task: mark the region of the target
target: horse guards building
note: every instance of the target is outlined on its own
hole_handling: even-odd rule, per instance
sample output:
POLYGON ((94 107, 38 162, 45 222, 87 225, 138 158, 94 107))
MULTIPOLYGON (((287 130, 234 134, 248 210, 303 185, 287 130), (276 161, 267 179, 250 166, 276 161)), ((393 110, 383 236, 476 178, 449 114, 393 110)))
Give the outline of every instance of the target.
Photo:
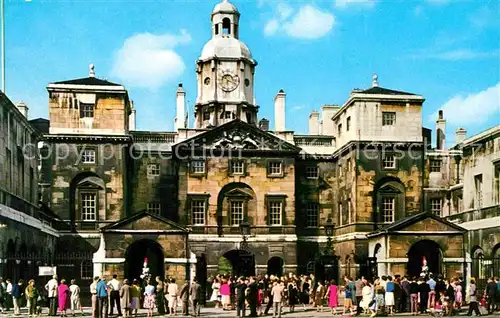
POLYGON ((58 274, 88 284, 95 275, 139 278, 145 257, 153 275, 172 276, 181 281, 197 276, 202 282, 217 273, 221 264, 230 263, 235 274, 319 273, 317 264, 328 265, 333 277, 389 274, 420 275, 424 256, 431 272, 451 276, 476 277, 482 285, 490 275, 500 276, 500 125, 468 138, 465 129, 457 129, 452 148, 446 142, 446 119, 440 110, 436 123, 436 142, 431 147, 431 130, 422 127, 423 96, 381 87, 375 74, 370 88, 353 90, 342 105, 324 105, 309 115, 309 135, 297 135, 285 126, 286 94, 280 89, 274 100, 274 129, 270 129, 268 120, 258 118, 258 105, 254 97, 254 77, 257 64, 249 49, 239 38, 240 14, 235 6, 225 0, 216 5, 211 15, 212 38, 206 43, 196 64, 197 96, 194 112, 194 127, 189 127, 185 91, 180 83, 176 93, 175 132, 140 131, 135 129, 136 111, 125 87, 96 77, 93 65, 88 77, 51 83, 47 88, 50 119, 28 120, 28 108, 22 101, 15 106, 2 92, 0 96, 0 226, 0 276, 16 279, 38 276, 40 266, 55 266, 58 274), (321 262, 322 255, 330 255, 331 264, 321 262))

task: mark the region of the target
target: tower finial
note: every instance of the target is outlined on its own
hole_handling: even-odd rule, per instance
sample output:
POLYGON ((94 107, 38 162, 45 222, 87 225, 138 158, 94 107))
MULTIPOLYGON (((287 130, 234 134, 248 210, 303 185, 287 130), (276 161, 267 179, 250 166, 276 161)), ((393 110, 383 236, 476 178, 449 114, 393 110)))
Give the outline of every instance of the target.
POLYGON ((91 63, 89 66, 89 77, 95 77, 95 65, 91 63))
POLYGON ((379 86, 378 79, 378 75, 376 74, 373 75, 372 87, 377 87, 379 86))

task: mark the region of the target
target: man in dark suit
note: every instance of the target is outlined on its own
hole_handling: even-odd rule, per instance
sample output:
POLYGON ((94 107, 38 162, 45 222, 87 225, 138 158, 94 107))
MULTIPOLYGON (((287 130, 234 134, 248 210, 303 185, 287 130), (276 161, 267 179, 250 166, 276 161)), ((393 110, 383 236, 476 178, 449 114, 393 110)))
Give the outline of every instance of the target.
POLYGON ((192 311, 192 315, 195 317, 199 317, 200 315, 201 307, 200 309, 201 291, 201 285, 197 282, 196 277, 193 281, 189 290, 190 295, 190 299, 192 311))
POLYGON ((180 290, 180 298, 182 302, 182 313, 183 315, 187 315, 188 311, 189 293, 190 286, 188 281, 186 281, 182 286, 180 290))
POLYGON ((486 291, 488 307, 488 313, 492 315, 495 308, 495 304, 497 288, 497 284, 495 282, 493 277, 492 277, 488 279, 488 282, 486 287, 486 291))
POLYGON ((242 278, 241 276, 238 280, 236 287, 237 308, 237 316, 240 317, 245 317, 245 302, 247 285, 246 285, 242 278))
POLYGON ((258 285, 254 278, 255 277, 251 277, 249 282, 248 289, 248 298, 247 296, 249 306, 250 308, 250 317, 257 317, 257 310, 258 290, 258 285))

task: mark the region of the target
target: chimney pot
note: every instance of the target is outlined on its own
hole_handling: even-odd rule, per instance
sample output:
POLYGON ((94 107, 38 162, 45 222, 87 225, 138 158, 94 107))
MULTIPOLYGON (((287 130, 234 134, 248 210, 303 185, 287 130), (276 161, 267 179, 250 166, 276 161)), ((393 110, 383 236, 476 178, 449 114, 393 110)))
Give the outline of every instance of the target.
POLYGON ((438 115, 438 119, 441 120, 443 119, 443 110, 439 110, 438 115))
POLYGON ((182 85, 184 84, 180 83, 179 82, 178 87, 182 87, 181 88, 184 86, 182 85))

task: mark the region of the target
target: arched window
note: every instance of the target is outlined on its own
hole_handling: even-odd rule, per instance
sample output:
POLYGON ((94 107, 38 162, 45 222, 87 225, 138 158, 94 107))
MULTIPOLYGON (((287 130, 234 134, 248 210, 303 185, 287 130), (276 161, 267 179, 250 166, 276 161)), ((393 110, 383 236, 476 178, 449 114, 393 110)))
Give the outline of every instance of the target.
POLYGON ((231 34, 230 25, 231 27, 231 22, 229 18, 224 18, 222 22, 222 32, 224 35, 228 35, 231 34))

